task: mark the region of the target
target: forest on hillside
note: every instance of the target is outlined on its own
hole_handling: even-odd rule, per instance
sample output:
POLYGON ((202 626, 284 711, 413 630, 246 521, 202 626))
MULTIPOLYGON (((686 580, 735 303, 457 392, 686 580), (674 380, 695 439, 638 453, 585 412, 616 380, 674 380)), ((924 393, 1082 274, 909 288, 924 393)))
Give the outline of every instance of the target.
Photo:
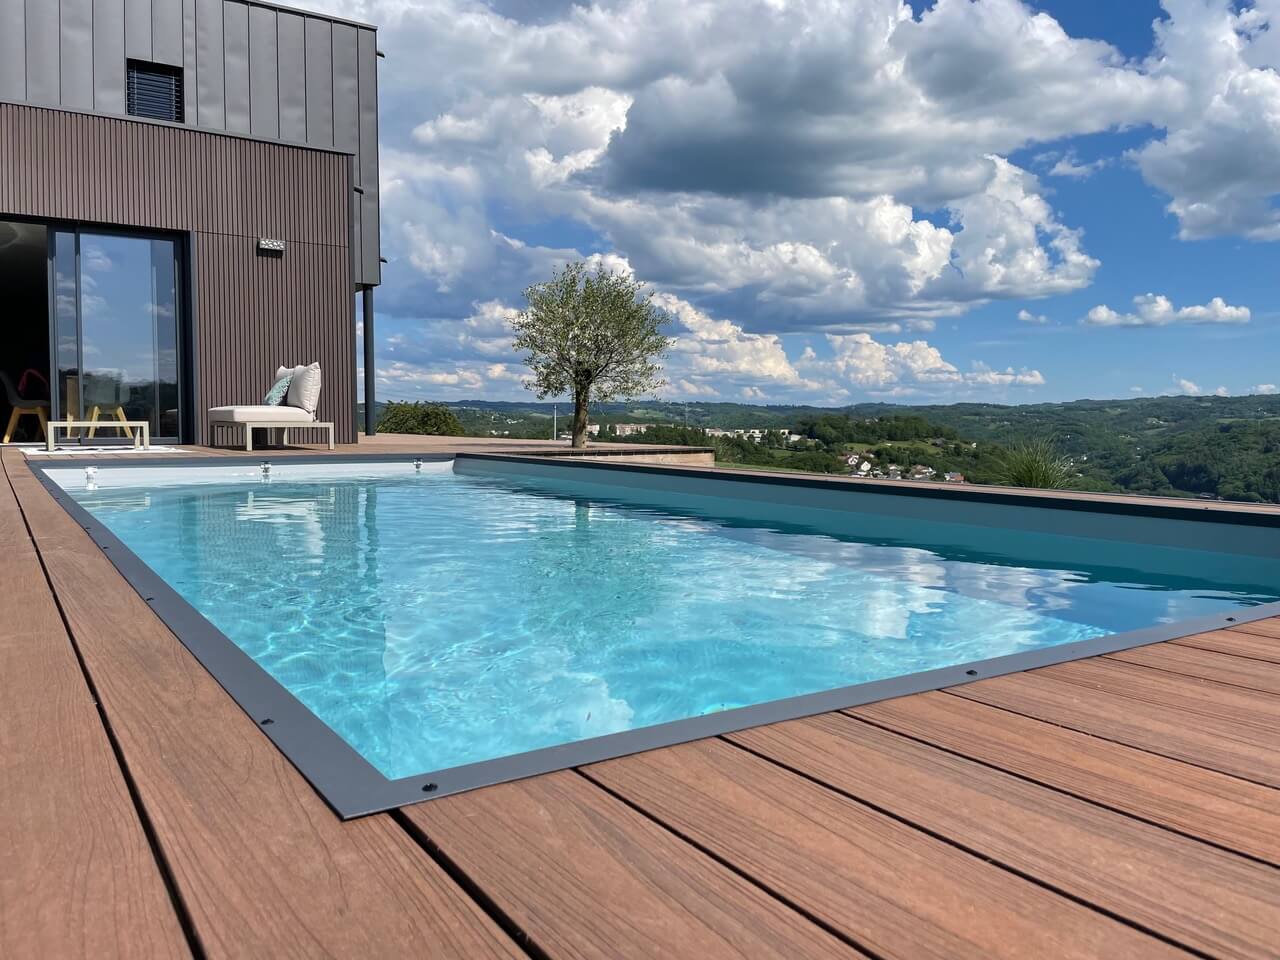
MULTIPOLYGON (((878 463, 923 466, 962 473, 970 482, 998 482, 1003 458, 1010 445, 1047 438, 1071 465, 1071 487, 1088 490, 1280 503, 1280 394, 1234 397, 1160 397, 1011 406, 970 403, 922 406, 860 404, 838 409, 807 406, 768 406, 728 403, 671 403, 655 401, 597 405, 590 418, 602 426, 602 440, 616 423, 654 423, 646 433, 616 439, 633 442, 689 443, 715 446, 719 461, 798 470, 845 474, 850 453, 871 452, 878 463), (737 438, 707 436, 709 428, 775 430, 763 443, 737 438), (801 435, 802 441, 787 442, 789 434, 801 435)), ((553 404, 528 402, 447 403, 468 435, 548 438, 552 432, 553 404)), ((560 429, 564 429, 568 406, 559 405, 560 429)))

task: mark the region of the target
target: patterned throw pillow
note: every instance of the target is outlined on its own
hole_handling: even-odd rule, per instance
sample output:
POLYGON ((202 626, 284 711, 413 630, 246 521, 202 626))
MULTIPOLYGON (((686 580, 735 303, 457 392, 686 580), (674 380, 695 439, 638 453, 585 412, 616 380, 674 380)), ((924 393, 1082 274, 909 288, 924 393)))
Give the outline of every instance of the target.
POLYGON ((273 406, 281 405, 287 393, 293 377, 289 374, 280 378, 276 381, 263 399, 263 404, 273 406))

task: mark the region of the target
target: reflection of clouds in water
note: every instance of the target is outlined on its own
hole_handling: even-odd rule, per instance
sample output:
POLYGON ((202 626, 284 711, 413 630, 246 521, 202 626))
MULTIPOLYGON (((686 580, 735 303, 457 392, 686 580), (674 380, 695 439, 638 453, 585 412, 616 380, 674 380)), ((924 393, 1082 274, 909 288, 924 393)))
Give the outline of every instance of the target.
MULTIPOLYGON (((779 550, 779 541, 802 539, 763 531, 751 531, 751 536, 729 538, 748 548, 727 553, 722 539, 713 537, 702 551, 684 551, 672 569, 673 583, 689 585, 683 601, 694 607, 731 607, 752 598, 775 601, 772 611, 753 611, 758 618, 774 611, 779 619, 805 627, 790 637, 800 644, 843 644, 851 634, 906 641, 928 629, 921 618, 946 618, 956 606, 981 617, 984 625, 1013 637, 1040 625, 1041 618, 1018 600, 1052 584, 1052 576, 1024 570, 1011 571, 1018 584, 991 585, 923 550, 895 550, 896 559, 886 563, 886 549, 829 541, 779 550), (875 552, 879 562, 858 562, 870 552, 875 552)), ((684 522, 686 530, 710 531, 710 525, 684 522)), ((1003 570, 993 579, 1006 581, 1003 570)))
POLYGON ((1070 573, 949 561, 928 550, 850 543, 827 537, 736 527, 584 501, 515 492, 444 472, 383 481, 259 485, 203 496, 187 516, 172 506, 188 493, 157 490, 155 510, 115 515, 113 529, 337 732, 389 776, 403 776, 752 703, 757 703, 1097 636, 1106 627, 1130 628, 1206 610, 1192 591, 1171 595, 1062 581, 1070 573), (1066 617, 1043 615, 1066 605, 1066 617))
MULTIPOLYGON (((713 544, 722 539, 755 545, 750 561, 720 568, 681 569, 673 564, 665 573, 670 594, 705 604, 728 603, 745 593, 784 601, 795 600, 812 605, 818 595, 845 614, 836 622, 822 624, 823 614, 807 606, 803 614, 816 630, 846 635, 850 628, 876 636, 905 639, 913 616, 937 613, 946 604, 946 593, 1017 610, 1027 609, 1047 614, 1072 608, 1071 592, 1082 586, 1073 575, 1059 571, 944 560, 928 549, 857 543, 814 534, 781 533, 773 530, 726 526, 689 517, 676 517, 600 504, 577 509, 595 510, 599 522, 644 522, 652 545, 660 545, 670 537, 701 537, 713 544), (844 596, 831 596, 830 581, 851 576, 854 581, 844 596)), ((506 518, 498 526, 524 531, 528 523, 506 518)), ((559 501, 554 498, 538 498, 548 510, 559 501)))
MULTIPOLYGON (((1072 603, 1069 593, 1083 585, 1068 572, 947 560, 926 549, 849 542, 814 534, 799 534, 747 528, 719 527, 707 524, 718 536, 749 542, 791 557, 802 556, 821 559, 834 567, 855 569, 864 573, 934 591, 943 591, 1018 608, 1027 608, 1048 612, 1069 609, 1072 603)), ((938 603, 938 596, 921 596, 910 602, 914 611, 918 606, 938 603)), ((882 615, 890 620, 902 621, 896 613, 887 612, 882 615)), ((889 629, 885 635, 900 635, 889 629)))
POLYGON ((1020 608, 1030 608, 1045 612, 1068 610, 1073 605, 1069 593, 1085 585, 1083 580, 1065 579, 1067 575, 1059 571, 1047 572, 1026 568, 989 566, 974 564, 949 564, 948 588, 965 595, 1020 608))
POLYGON ((862 613, 861 632, 874 636, 906 639, 913 615, 930 613, 941 601, 937 594, 914 585, 903 584, 899 589, 882 584, 867 591, 862 613))

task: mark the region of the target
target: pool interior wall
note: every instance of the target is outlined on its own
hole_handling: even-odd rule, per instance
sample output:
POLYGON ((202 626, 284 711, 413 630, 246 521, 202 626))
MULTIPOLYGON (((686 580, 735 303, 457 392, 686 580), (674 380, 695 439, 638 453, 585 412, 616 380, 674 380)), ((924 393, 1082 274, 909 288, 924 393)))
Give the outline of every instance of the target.
MULTIPOLYGON (((271 720, 263 729, 342 817, 356 816, 493 783, 735 730, 1149 643, 1280 612, 1276 603, 1175 623, 732 709, 397 779, 387 779, 202 616, 67 493, 83 493, 87 486, 188 486, 194 483, 262 483, 261 457, 211 464, 204 460, 115 467, 97 462, 95 476, 86 475, 84 462, 34 468, 50 491, 83 525, 155 611, 256 721, 271 720)), ((1072 538, 1097 551, 1100 539, 1127 553, 1148 551, 1175 562, 1181 549, 1209 550, 1223 563, 1266 566, 1278 556, 1273 515, 1240 513, 1227 522, 1082 509, 936 499, 859 491, 824 481, 779 483, 750 478, 721 478, 676 468, 547 463, 544 459, 467 455, 454 460, 427 457, 336 462, 331 458, 277 460, 270 465, 273 480, 377 477, 411 469, 455 472, 480 476, 504 476, 532 486, 546 483, 559 494, 632 502, 677 511, 691 504, 744 519, 775 520, 782 505, 789 520, 822 529, 840 526, 842 514, 858 513, 861 532, 871 516, 889 537, 901 537, 918 523, 937 540, 949 540, 973 549, 974 524, 986 526, 991 535, 980 551, 1008 551, 1010 540, 1032 547, 1048 533, 1060 548, 1072 538)))

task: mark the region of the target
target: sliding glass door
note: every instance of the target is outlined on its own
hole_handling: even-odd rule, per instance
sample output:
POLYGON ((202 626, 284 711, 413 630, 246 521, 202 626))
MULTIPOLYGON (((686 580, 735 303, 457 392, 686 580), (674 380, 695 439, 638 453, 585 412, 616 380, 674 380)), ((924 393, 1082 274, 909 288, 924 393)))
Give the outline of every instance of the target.
POLYGON ((52 242, 53 344, 57 382, 55 416, 102 422, 104 429, 95 432, 102 440, 121 434, 121 430, 104 428, 113 420, 147 421, 154 437, 178 439, 180 428, 179 391, 179 284, 177 243, 171 238, 82 231, 55 231, 52 242))

